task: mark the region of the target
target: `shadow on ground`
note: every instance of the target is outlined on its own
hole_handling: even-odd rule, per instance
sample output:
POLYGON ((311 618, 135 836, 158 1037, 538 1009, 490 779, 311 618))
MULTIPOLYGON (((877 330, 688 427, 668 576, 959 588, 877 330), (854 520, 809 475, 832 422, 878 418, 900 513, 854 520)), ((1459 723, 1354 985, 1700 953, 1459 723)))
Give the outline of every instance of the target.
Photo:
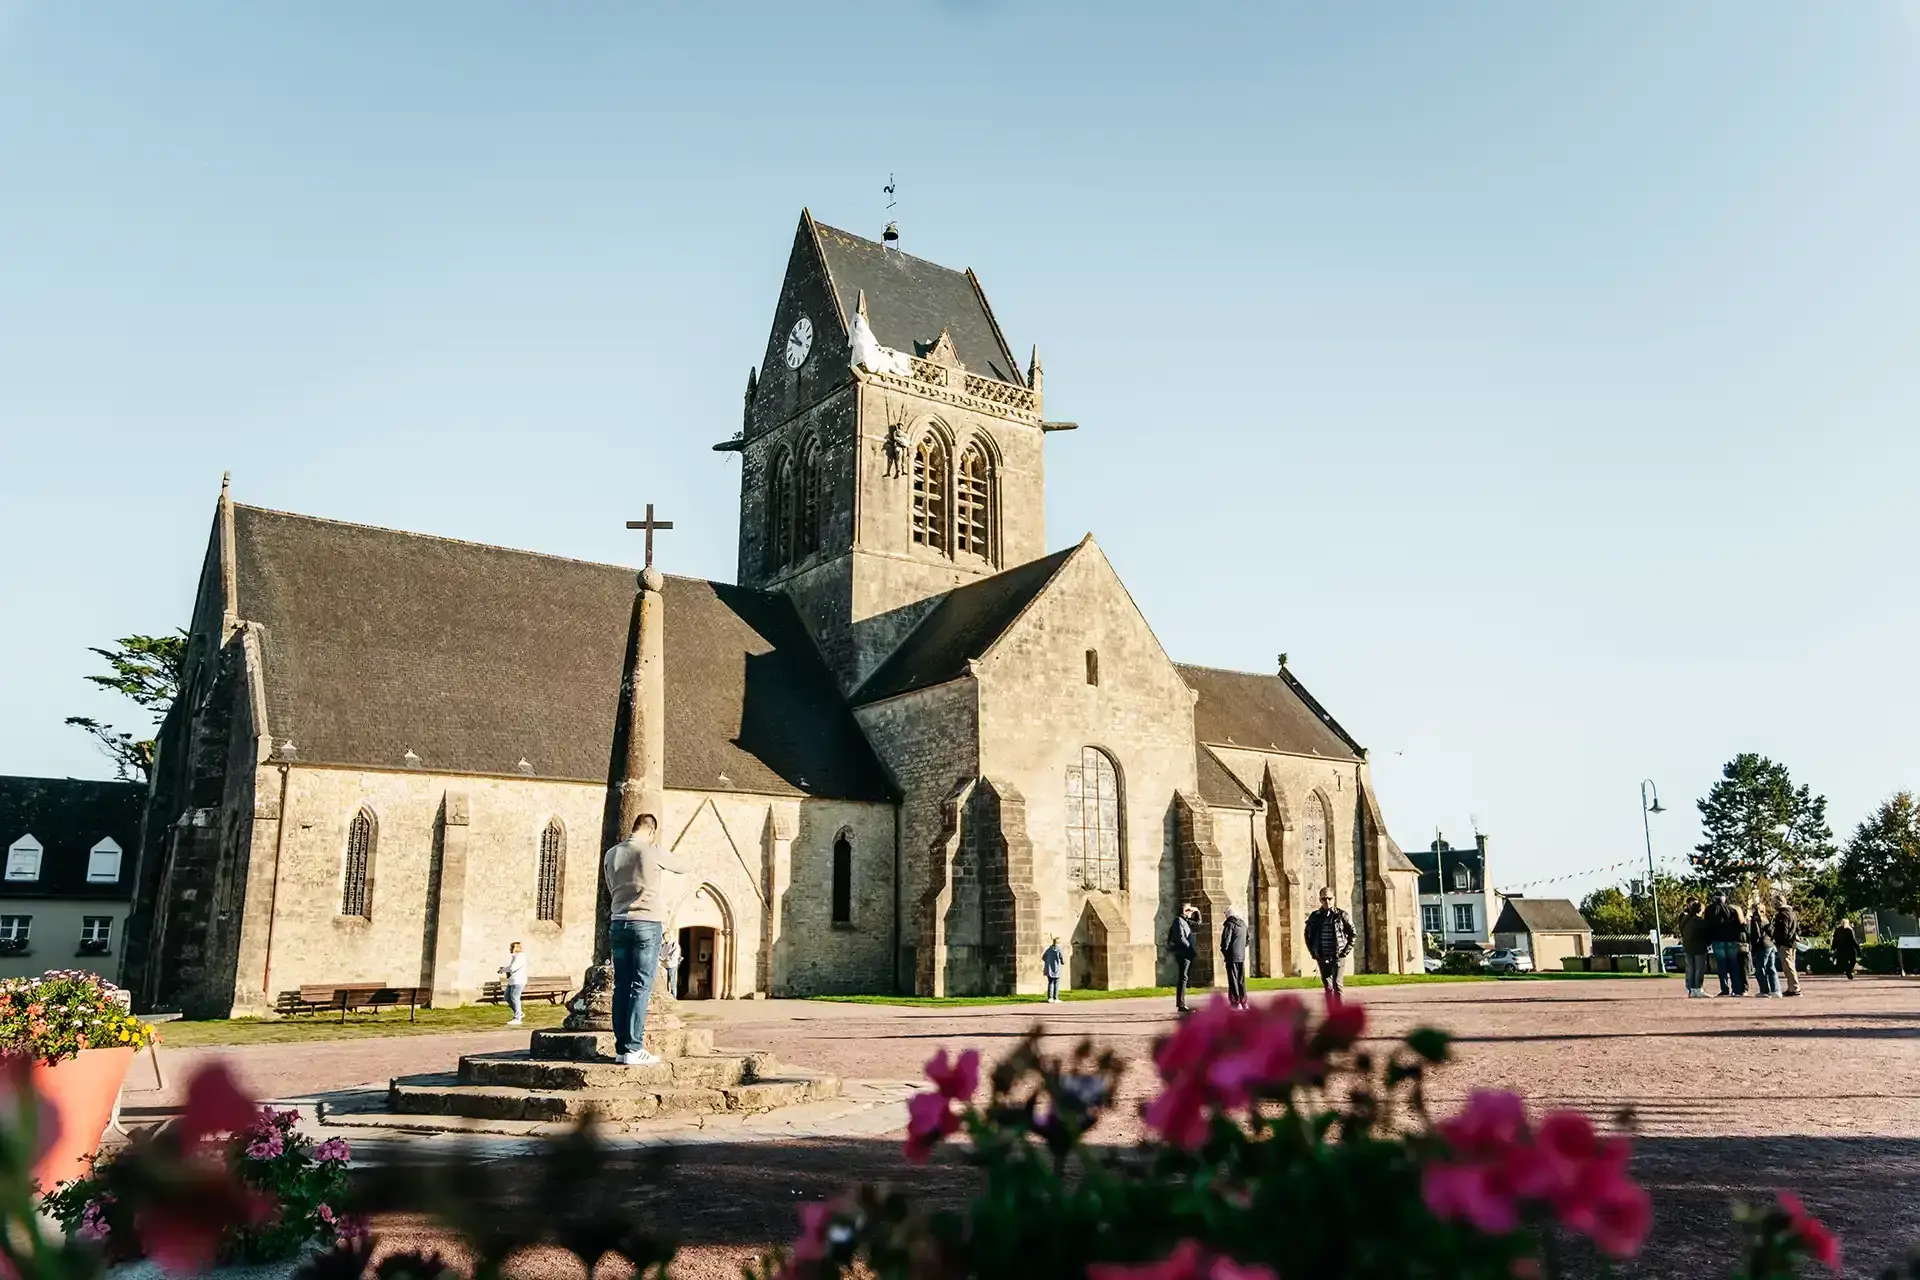
MULTIPOLYGON (((1634 1170, 1655 1198, 1655 1228, 1642 1260, 1619 1266, 1612 1275, 1704 1280, 1730 1275, 1736 1269, 1739 1234, 1730 1214, 1733 1202, 1769 1203, 1778 1190, 1793 1190, 1844 1239, 1848 1275, 1875 1276, 1920 1240, 1920 1201, 1910 1190, 1920 1183, 1920 1140, 1860 1138, 1655 1138, 1637 1142, 1634 1170)), ((926 1208, 960 1206, 971 1193, 978 1175, 949 1149, 922 1167, 905 1162, 897 1139, 760 1144, 713 1144, 676 1149, 663 1166, 658 1155, 637 1154, 617 1160, 606 1176, 625 1185, 624 1198, 651 1230, 673 1236, 695 1254, 725 1255, 791 1240, 797 1229, 799 1206, 832 1197, 860 1181, 886 1181, 907 1191, 926 1208)), ((1593 1257, 1574 1256, 1571 1274, 1599 1274, 1593 1257)))

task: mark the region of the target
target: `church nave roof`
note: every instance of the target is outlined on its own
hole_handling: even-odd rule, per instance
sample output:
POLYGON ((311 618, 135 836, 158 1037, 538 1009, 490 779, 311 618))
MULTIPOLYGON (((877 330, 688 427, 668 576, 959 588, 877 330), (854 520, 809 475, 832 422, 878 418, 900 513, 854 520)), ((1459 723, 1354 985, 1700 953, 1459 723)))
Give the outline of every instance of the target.
MULTIPOLYGON (((265 695, 274 742, 292 740, 301 761, 393 768, 412 751, 423 769, 607 782, 635 589, 632 569, 235 505, 237 616, 263 627, 265 695)), ((663 594, 666 677, 665 785, 670 788, 889 801, 893 792, 791 603, 782 595, 691 578, 669 577, 663 594)))

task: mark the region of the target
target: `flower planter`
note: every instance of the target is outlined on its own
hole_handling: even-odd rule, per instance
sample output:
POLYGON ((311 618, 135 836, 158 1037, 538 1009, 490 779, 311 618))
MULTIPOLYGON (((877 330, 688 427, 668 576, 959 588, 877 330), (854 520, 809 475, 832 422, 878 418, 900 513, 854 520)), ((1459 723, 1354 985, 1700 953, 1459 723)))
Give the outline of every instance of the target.
POLYGON ((113 1113, 114 1106, 135 1052, 130 1046, 83 1050, 75 1057, 50 1066, 37 1060, 30 1069, 34 1091, 45 1100, 58 1118, 59 1133, 34 1166, 30 1175, 44 1192, 86 1173, 86 1158, 95 1152, 113 1113))

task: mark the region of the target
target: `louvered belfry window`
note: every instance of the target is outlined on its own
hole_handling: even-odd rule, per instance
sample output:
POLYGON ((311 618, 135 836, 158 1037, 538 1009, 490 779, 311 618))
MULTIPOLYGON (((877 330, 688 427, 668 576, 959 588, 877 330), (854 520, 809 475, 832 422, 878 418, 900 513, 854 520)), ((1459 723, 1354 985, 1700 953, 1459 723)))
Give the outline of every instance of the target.
POLYGON ((562 873, 565 850, 565 832, 557 817, 547 825, 541 836, 536 899, 536 917, 538 921, 558 923, 561 918, 561 899, 562 873))
POLYGON ((913 468, 912 541, 942 552, 948 548, 947 517, 947 456, 943 443, 929 435, 916 449, 913 468))
POLYGON ((972 445, 963 453, 957 474, 956 493, 956 518, 957 544, 960 549, 978 556, 987 557, 991 556, 991 479, 990 466, 985 453, 978 445, 972 445))
POLYGON ((370 886, 371 870, 376 844, 376 827, 371 814, 363 808, 350 822, 343 880, 341 915, 370 919, 370 886))
POLYGON ((1066 783, 1067 834, 1067 876, 1069 885, 1104 891, 1116 891, 1122 888, 1121 798, 1117 772, 1110 756, 1095 747, 1083 747, 1078 765, 1068 767, 1066 783))

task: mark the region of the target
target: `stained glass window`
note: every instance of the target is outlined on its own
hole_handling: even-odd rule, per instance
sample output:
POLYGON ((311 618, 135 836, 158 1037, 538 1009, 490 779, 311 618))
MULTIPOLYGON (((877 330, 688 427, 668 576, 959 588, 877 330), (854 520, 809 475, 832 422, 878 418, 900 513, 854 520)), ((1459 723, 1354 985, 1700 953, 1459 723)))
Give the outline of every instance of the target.
POLYGON ((1097 748, 1084 747, 1078 763, 1068 768, 1066 783, 1067 834, 1067 876, 1069 885, 1114 892, 1122 888, 1121 803, 1117 773, 1111 758, 1097 748))
POLYGON ((375 824, 370 813, 363 808, 350 823, 344 872, 341 915, 370 918, 370 873, 376 840, 375 824))
POLYGON ((562 873, 565 850, 565 832, 558 818, 551 820, 541 835, 536 898, 536 920, 555 923, 560 922, 562 873))

